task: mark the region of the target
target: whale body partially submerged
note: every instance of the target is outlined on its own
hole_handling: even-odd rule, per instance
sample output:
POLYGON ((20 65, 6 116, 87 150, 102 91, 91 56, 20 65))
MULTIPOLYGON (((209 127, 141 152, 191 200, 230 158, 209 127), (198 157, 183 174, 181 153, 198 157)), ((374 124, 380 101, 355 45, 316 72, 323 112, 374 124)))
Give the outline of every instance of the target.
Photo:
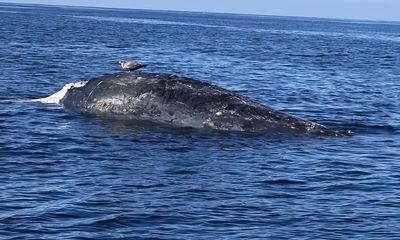
POLYGON ((125 120, 133 120, 151 122, 177 127, 189 127, 194 128, 249 132, 278 131, 294 131, 303 133, 327 135, 337 135, 337 132, 319 124, 280 112, 256 102, 248 98, 211 84, 184 77, 146 73, 125 72, 111 74, 91 79, 83 84, 70 87, 62 98, 57 100, 67 108, 81 113, 125 120))

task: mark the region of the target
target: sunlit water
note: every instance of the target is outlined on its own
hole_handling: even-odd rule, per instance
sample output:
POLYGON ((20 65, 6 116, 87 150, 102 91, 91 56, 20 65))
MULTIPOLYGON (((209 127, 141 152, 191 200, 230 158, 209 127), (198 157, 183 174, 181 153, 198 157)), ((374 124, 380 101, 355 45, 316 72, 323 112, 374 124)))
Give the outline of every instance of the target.
POLYGON ((400 239, 400 23, 386 22, 363 22, 298 18, 127 10, 43 7, 1 4, 0 12, 0 239, 314 239, 400 239), (352 130, 354 135, 347 137, 329 137, 278 135, 254 135, 206 132, 188 129, 167 129, 138 126, 87 117, 68 111, 57 105, 23 102, 24 99, 45 97, 60 89, 64 84, 120 70, 117 61, 123 59, 135 59, 150 64, 144 71, 178 74, 209 82, 237 92, 279 110, 342 130, 352 130))

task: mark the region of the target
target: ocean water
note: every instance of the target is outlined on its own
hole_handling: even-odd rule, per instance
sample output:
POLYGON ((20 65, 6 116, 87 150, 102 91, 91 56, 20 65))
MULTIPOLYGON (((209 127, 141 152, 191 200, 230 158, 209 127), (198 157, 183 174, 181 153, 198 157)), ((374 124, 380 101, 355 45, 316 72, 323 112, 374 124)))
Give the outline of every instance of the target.
POLYGON ((400 23, 198 13, 82 8, 0 4, 0 239, 400 239, 400 23), (219 85, 279 110, 341 130, 350 130, 355 133, 346 137, 335 137, 218 133, 186 129, 164 129, 130 125, 80 115, 51 104, 27 103, 24 99, 45 97, 60 89, 64 84, 120 70, 117 61, 122 59, 137 59, 150 65, 142 71, 169 73, 186 76, 219 85))

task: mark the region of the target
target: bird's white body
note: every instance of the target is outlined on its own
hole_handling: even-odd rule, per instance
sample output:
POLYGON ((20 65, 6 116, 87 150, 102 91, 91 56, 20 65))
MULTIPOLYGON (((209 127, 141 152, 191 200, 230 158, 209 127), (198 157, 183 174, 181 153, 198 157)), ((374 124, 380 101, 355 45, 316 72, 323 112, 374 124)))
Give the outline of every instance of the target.
POLYGON ((140 62, 130 61, 119 61, 119 63, 124 70, 128 70, 131 71, 136 70, 138 69, 146 66, 146 64, 138 63, 140 62))

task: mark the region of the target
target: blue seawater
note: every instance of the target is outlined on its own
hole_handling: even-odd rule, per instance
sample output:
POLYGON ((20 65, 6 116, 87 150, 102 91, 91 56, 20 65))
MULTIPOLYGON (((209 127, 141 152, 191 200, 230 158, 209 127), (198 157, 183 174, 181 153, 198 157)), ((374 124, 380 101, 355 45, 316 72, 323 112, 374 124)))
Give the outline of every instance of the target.
POLYGON ((400 23, 200 13, 106 9, 0 4, 0 239, 400 239, 400 23), (339 137, 250 135, 173 129, 152 129, 83 116, 66 110, 58 105, 31 103, 22 100, 48 96, 67 83, 121 70, 116 62, 121 59, 137 59, 150 65, 142 71, 170 73, 191 77, 227 88, 279 110, 335 128, 354 132, 353 136, 339 137))

